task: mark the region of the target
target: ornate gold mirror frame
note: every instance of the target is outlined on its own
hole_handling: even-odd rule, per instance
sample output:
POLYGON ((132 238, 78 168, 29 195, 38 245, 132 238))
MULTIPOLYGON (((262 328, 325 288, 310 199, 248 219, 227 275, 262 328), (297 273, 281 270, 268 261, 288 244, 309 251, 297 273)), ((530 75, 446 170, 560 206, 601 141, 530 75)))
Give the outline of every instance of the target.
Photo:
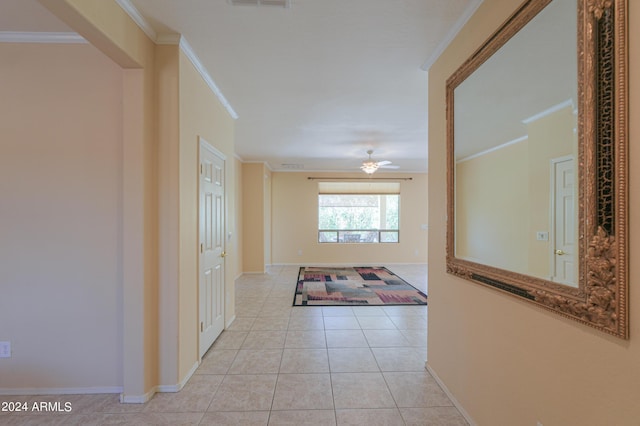
POLYGON ((455 185, 454 90, 553 0, 527 0, 447 81, 447 183, 448 187, 447 254, 447 272, 518 297, 620 338, 628 339, 627 198, 627 27, 626 0, 577 0, 578 32, 577 38, 578 76, 578 237, 578 287, 570 287, 551 281, 459 258, 455 255, 455 185))

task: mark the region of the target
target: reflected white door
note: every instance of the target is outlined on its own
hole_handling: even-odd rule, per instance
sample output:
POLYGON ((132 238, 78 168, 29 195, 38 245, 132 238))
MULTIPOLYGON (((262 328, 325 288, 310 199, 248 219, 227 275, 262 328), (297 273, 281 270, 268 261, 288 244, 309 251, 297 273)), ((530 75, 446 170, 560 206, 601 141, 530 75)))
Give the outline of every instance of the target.
POLYGON ((576 239, 575 179, 574 162, 573 157, 565 157, 552 160, 553 221, 552 260, 553 281, 577 287, 577 276, 575 259, 576 239))
POLYGON ((225 298, 224 289, 225 285, 224 280, 224 232, 225 214, 224 203, 225 197, 224 190, 224 157, 216 152, 208 143, 201 139, 200 143, 199 230, 200 247, 199 286, 199 309, 200 325, 199 350, 201 358, 224 329, 224 302, 225 298))

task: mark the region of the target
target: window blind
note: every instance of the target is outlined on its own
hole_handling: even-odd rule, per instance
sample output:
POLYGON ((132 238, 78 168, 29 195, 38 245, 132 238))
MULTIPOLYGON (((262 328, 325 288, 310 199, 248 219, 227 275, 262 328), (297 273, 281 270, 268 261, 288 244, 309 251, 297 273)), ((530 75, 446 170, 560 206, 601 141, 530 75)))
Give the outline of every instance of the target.
POLYGON ((400 182, 318 182, 318 190, 319 194, 400 194, 400 182))

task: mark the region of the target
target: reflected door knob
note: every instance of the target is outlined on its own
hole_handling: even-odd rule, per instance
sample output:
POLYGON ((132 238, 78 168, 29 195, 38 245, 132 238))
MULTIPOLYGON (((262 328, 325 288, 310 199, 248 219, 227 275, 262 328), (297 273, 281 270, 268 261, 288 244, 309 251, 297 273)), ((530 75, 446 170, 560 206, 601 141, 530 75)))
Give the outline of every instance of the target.
POLYGON ((564 251, 560 249, 556 249, 555 252, 556 255, 564 255, 565 253, 564 251))

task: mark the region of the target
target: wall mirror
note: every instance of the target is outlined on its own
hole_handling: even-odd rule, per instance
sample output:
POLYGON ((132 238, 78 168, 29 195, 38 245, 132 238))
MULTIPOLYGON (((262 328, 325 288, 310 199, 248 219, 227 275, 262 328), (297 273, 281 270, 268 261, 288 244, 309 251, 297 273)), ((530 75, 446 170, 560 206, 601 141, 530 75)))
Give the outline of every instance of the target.
POLYGON ((447 80, 447 145, 448 165, 447 272, 514 295, 621 338, 628 338, 627 289, 627 261, 626 56, 626 0, 528 0, 447 80))

